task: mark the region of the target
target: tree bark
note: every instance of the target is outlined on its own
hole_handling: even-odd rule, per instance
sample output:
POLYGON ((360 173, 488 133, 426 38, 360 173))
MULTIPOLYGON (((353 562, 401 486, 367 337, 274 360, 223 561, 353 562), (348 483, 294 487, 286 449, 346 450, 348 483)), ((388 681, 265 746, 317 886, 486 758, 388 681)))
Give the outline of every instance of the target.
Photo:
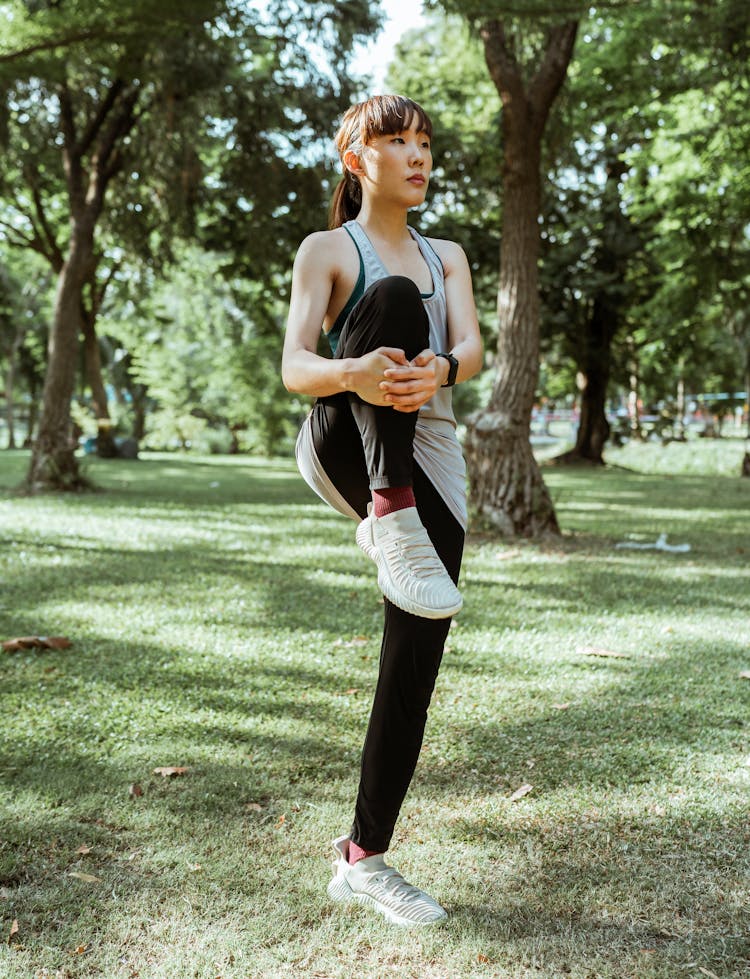
POLYGON ((81 489, 88 484, 80 475, 72 435, 70 408, 78 362, 79 334, 82 328, 81 305, 81 292, 89 275, 93 258, 93 227, 89 229, 74 225, 69 253, 58 278, 53 320, 48 347, 48 361, 42 399, 42 408, 27 481, 31 490, 44 488, 61 489, 81 489))
POLYGON ((65 80, 60 84, 58 93, 60 129, 63 143, 62 152, 71 222, 71 233, 67 256, 59 272, 38 435, 33 445, 32 457, 26 481, 29 489, 80 489, 89 484, 79 472, 72 435, 70 408, 75 382, 79 336, 84 329, 83 296, 86 283, 91 281, 96 265, 94 242, 97 223, 102 212, 107 185, 122 166, 121 144, 135 124, 134 110, 139 94, 138 86, 127 87, 123 80, 116 80, 108 87, 82 132, 78 131, 72 95, 65 80))
POLYGON ((97 423, 96 454, 103 458, 114 458, 117 454, 108 406, 108 401, 103 379, 99 343, 95 328, 94 318, 90 311, 84 309, 81 316, 82 324, 85 368, 87 381, 91 390, 92 407, 97 423))
POLYGON ((86 376, 91 392, 92 406, 97 424, 96 453, 101 458, 113 458, 118 455, 108 407, 108 401, 102 373, 100 345, 96 331, 96 322, 109 283, 113 277, 116 265, 112 268, 100 287, 97 282, 97 271, 99 264, 97 260, 93 269, 89 284, 89 302, 88 306, 82 301, 81 315, 83 331, 84 360, 86 376))
POLYGON ((502 101, 504 153, 503 191, 504 203, 498 299, 499 324, 497 373, 489 405, 470 419, 465 446, 471 484, 471 502, 478 515, 506 535, 529 536, 560 532, 554 508, 531 449, 529 434, 539 366, 539 308, 538 263, 540 245, 541 145, 548 112, 564 81, 576 38, 577 20, 550 28, 542 61, 528 87, 500 20, 489 20, 480 27, 488 69, 502 101))

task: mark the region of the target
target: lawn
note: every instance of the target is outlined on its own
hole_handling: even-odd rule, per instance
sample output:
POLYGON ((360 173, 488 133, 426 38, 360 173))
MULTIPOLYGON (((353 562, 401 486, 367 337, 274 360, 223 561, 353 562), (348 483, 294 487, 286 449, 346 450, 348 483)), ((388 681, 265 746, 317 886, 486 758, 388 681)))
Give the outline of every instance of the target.
POLYGON ((740 445, 707 447, 703 464, 677 445, 665 474, 664 454, 631 446, 616 468, 545 468, 564 534, 544 544, 471 537, 461 580, 466 603, 451 632, 417 773, 389 855, 409 879, 428 888, 451 912, 450 924, 434 931, 401 932, 360 908, 332 906, 326 898, 331 838, 349 829, 361 745, 377 668, 382 610, 373 569, 353 544, 353 525, 329 511, 304 487, 291 460, 150 456, 136 463, 95 461, 88 470, 102 492, 26 499, 13 493, 27 460, 23 453, 0 453, 0 636, 64 635, 74 644, 64 651, 1 652, 3 671, 0 734, 0 976, 126 979, 248 979, 258 977, 592 979, 745 977, 750 969, 750 711, 750 481, 738 479, 740 445), (616 548, 618 542, 650 543, 661 534, 690 552, 616 548), (161 766, 184 766, 183 775, 153 774, 161 766))

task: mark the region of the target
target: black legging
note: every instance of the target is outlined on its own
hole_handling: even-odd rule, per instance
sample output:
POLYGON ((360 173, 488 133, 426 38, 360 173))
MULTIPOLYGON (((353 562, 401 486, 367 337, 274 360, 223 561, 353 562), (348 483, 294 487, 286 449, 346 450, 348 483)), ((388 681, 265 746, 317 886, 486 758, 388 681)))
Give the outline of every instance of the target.
MULTIPOLYGON (((378 680, 362 756, 361 775, 350 839, 365 850, 380 852, 387 849, 420 752, 429 705, 451 619, 432 620, 406 613, 387 600, 378 680)), ((452 579, 457 583, 465 533, 425 473, 413 459, 413 442, 417 412, 404 413, 363 402, 357 395, 344 393, 317 400, 311 418, 314 451, 335 487, 363 519, 374 488, 412 484, 421 520, 452 579)), ((401 348, 410 360, 428 346, 428 321, 419 292, 412 280, 392 275, 373 284, 351 311, 339 339, 336 358, 360 356, 382 345, 401 348)))

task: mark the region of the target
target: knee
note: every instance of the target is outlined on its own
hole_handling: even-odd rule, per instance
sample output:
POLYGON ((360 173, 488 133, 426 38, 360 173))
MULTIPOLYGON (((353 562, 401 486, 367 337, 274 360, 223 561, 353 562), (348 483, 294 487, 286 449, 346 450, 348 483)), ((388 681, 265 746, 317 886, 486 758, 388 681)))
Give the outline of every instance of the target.
POLYGON ((427 344, 429 335, 429 325, 427 316, 418 287, 410 278, 398 275, 390 275, 375 282, 369 289, 370 299, 380 316, 385 334, 383 339, 386 344, 409 348, 408 356, 414 356, 427 344))
POLYGON ((400 309, 413 305, 421 307, 422 305, 420 292, 415 282, 406 276, 396 275, 390 275, 376 281, 370 288, 378 298, 378 302, 384 305, 393 305, 400 309))

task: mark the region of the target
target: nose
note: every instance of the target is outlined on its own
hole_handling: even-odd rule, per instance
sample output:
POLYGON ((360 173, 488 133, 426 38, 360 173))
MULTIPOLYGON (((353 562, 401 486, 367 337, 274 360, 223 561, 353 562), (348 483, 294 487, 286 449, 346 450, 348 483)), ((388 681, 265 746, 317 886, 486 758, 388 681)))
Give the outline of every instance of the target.
POLYGON ((424 163, 425 150, 416 142, 412 147, 410 158, 410 165, 422 167, 424 163))

